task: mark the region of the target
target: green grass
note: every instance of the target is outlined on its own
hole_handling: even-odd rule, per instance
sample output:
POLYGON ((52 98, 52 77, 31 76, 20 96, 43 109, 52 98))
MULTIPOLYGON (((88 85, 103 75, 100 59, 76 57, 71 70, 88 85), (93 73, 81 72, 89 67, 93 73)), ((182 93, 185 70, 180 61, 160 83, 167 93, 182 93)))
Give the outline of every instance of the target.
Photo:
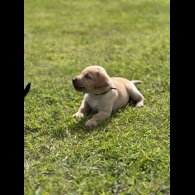
POLYGON ((25 85, 31 81, 31 89, 24 102, 25 115, 24 182, 25 195, 37 194, 46 195, 84 194, 88 195, 95 194, 125 194, 133 195, 142 194, 146 195, 153 194, 170 194, 169 137, 170 120, 169 109, 169 75, 170 58, 169 43, 169 0, 163 0, 51 0, 24 0, 25 12, 24 39, 25 85), (145 82, 137 86, 145 97, 145 107, 138 109, 132 106, 128 106, 114 113, 111 118, 95 128, 89 129, 85 128, 84 123, 90 116, 78 121, 72 117, 80 105, 83 95, 74 90, 71 81, 74 76, 78 75, 83 68, 93 64, 98 64, 103 66, 110 76, 120 76, 130 79, 138 79, 145 82))

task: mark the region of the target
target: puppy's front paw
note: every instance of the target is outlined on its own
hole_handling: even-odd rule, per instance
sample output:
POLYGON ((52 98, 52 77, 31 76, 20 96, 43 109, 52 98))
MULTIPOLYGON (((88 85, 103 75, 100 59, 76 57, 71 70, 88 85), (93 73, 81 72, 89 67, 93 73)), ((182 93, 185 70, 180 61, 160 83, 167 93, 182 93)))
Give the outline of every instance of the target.
POLYGON ((141 101, 136 103, 136 107, 140 108, 144 106, 144 103, 141 101))
POLYGON ((78 112, 74 114, 73 113, 73 117, 80 118, 84 117, 84 114, 79 112, 78 112))
POLYGON ((85 126, 89 127, 96 126, 97 125, 97 121, 93 119, 88 120, 85 124, 85 126))

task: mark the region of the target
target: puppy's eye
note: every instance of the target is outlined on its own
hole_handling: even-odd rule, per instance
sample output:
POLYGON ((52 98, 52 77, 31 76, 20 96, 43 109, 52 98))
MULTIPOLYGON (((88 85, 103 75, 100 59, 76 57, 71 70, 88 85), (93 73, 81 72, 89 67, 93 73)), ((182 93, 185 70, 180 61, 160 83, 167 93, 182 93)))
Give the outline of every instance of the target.
POLYGON ((92 78, 87 74, 86 73, 85 78, 90 79, 92 78))

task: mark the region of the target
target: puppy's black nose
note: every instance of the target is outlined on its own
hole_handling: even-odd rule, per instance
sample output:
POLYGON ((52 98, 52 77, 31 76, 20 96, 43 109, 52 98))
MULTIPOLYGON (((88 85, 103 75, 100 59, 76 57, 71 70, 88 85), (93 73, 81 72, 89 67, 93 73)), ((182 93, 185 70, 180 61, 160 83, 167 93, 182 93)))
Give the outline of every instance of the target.
POLYGON ((73 78, 72 81, 73 85, 75 85, 78 80, 77 78, 73 78))

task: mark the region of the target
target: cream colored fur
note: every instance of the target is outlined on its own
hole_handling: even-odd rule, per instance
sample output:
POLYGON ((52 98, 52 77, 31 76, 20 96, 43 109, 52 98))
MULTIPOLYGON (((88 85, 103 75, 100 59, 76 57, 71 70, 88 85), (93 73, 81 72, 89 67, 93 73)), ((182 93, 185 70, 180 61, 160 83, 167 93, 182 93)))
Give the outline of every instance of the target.
POLYGON ((137 107, 142 107, 144 104, 144 98, 134 84, 142 82, 140 81, 130 81, 124 78, 118 77, 109 77, 104 68, 103 67, 94 65, 95 66, 90 66, 84 69, 81 74, 73 79, 73 84, 76 90, 80 91, 85 93, 84 98, 79 109, 73 116, 78 117, 82 117, 88 113, 91 110, 97 113, 90 119, 86 122, 86 126, 90 127, 95 126, 100 122, 107 119, 111 116, 112 111, 119 109, 127 105, 130 100, 134 100, 137 107), (117 89, 110 89, 115 88, 117 89))

